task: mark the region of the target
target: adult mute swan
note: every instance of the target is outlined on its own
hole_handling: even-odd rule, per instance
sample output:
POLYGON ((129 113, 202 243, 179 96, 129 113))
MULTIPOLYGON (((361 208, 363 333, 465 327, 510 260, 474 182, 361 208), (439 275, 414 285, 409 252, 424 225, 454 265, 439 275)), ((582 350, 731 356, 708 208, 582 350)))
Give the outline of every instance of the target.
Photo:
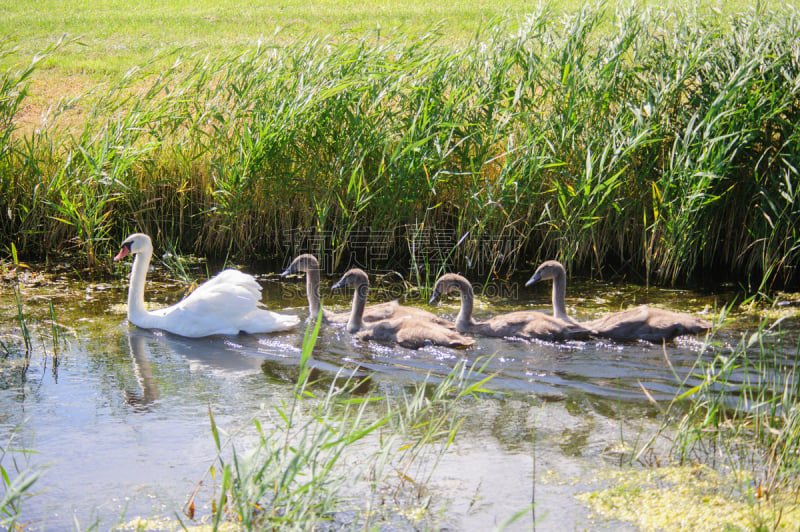
MULTIPOLYGON (((280 274, 284 277, 298 273, 306 273, 306 293, 309 306, 310 316, 314 319, 318 315, 321 307, 319 285, 320 287, 320 269, 318 260, 312 254, 301 254, 295 258, 286 270, 280 274)), ((397 301, 368 305, 364 307, 362 319, 367 323, 371 323, 381 320, 410 316, 424 319, 449 328, 454 328, 451 323, 423 309, 400 305, 397 301)), ((335 313, 323 308, 323 322, 331 324, 343 324, 349 321, 352 312, 335 313)))
POLYGON ((136 326, 147 329, 161 329, 184 337, 199 337, 218 334, 233 335, 240 333, 263 333, 290 329, 300 321, 297 316, 279 314, 260 307, 261 288, 253 276, 228 268, 201 285, 180 302, 169 307, 151 311, 145 310, 144 297, 145 278, 153 252, 151 237, 141 233, 129 235, 113 261, 118 261, 131 253, 135 255, 130 277, 127 313, 128 321, 136 326))
POLYGON ((592 336, 592 331, 578 324, 570 322, 536 311, 519 311, 498 315, 481 322, 476 321, 472 316, 474 300, 474 292, 472 286, 467 279, 460 275, 451 273, 442 275, 435 283, 430 303, 434 303, 443 295, 456 290, 460 292, 461 298, 461 305, 459 313, 456 319, 456 331, 472 333, 493 337, 515 337, 527 339, 562 340, 587 338, 592 336))
POLYGON ((428 345, 435 345, 460 348, 472 346, 475 340, 463 336, 455 331, 419 315, 408 314, 367 324, 363 323, 363 314, 369 288, 368 276, 362 270, 355 268, 346 272, 338 282, 332 285, 332 290, 346 286, 355 288, 352 304, 352 310, 347 325, 346 330, 361 340, 371 340, 392 342, 408 348, 415 349, 428 345))
MULTIPOLYGON (((616 340, 643 340, 654 342, 669 340, 682 335, 701 333, 711 328, 711 323, 703 319, 687 314, 643 305, 613 313, 598 319, 582 323, 583 326, 596 331, 597 335, 616 340)), ((553 280, 552 301, 555 317, 577 323, 565 314, 566 273, 563 265, 559 261, 551 260, 541 264, 525 286, 544 280, 553 280)))

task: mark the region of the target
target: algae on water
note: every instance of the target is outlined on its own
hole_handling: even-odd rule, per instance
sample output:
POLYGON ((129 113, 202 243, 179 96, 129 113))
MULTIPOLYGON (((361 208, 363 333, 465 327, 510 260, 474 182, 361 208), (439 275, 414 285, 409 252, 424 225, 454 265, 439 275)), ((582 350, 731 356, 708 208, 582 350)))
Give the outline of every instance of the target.
POLYGON ((769 498, 761 496, 749 475, 740 473, 739 475, 721 473, 703 465, 692 466, 672 466, 642 470, 630 469, 599 474, 600 478, 613 481, 611 487, 577 495, 578 499, 586 504, 601 517, 631 523, 643 530, 698 531, 732 530, 800 530, 800 503, 794 490, 790 488, 772 494, 769 498))

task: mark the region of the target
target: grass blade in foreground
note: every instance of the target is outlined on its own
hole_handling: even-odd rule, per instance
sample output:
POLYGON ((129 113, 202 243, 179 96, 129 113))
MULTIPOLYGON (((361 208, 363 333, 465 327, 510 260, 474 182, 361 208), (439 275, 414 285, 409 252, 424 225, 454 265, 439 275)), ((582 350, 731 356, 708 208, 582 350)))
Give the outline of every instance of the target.
MULTIPOLYGON (((215 529, 232 522, 248 530, 268 528, 301 529, 346 516, 350 526, 372 528, 385 520, 396 519, 393 508, 384 508, 377 494, 387 484, 386 471, 403 471, 402 477, 416 484, 428 482, 437 462, 422 456, 431 451, 439 456, 447 450, 461 423, 460 403, 482 391, 489 378, 482 375, 483 368, 469 369, 461 364, 438 385, 419 384, 411 396, 392 398, 359 393, 365 382, 354 376, 335 375, 328 386, 321 381, 310 382, 311 355, 320 321, 309 325, 303 348, 301 375, 294 401, 273 406, 274 414, 254 421, 257 437, 253 446, 246 452, 237 451, 233 440, 221 441, 219 428, 212 417, 212 430, 219 456, 212 473, 220 481, 213 519, 215 529)), ((395 490, 412 489, 401 485, 395 490)))

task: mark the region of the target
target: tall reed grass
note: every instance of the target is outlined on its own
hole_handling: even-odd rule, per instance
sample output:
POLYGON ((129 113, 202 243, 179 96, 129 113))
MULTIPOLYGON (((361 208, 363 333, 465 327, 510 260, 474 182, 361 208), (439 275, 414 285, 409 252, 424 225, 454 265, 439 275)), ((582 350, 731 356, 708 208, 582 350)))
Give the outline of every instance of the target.
POLYGON ((690 10, 620 9, 613 13, 586 7, 566 16, 539 9, 512 31, 510 21, 496 21, 459 46, 443 43, 444 26, 399 34, 336 38, 309 35, 282 46, 262 46, 221 56, 173 52, 174 66, 162 71, 152 63, 136 66, 115 83, 72 101, 61 101, 38 131, 12 133, 29 71, 3 73, 0 181, 0 244, 7 249, 12 241, 27 255, 42 256, 79 249, 91 265, 109 264, 110 251, 131 230, 144 231, 187 252, 246 260, 286 256, 316 245, 340 269, 355 251, 383 245, 386 264, 410 263, 414 252, 484 275, 503 275, 544 258, 559 258, 571 268, 603 273, 624 264, 656 283, 675 283, 712 271, 759 285, 798 283, 800 200, 798 193, 800 92, 800 17, 790 6, 777 13, 760 8, 732 17, 703 17, 690 10), (76 119, 75 107, 89 111, 76 119))

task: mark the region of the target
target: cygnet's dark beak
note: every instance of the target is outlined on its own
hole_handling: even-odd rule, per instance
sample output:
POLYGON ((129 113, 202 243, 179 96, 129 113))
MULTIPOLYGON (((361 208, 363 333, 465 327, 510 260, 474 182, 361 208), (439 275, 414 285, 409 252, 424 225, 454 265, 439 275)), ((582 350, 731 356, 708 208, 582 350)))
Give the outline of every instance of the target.
POLYGON ((539 272, 537 272, 526 282, 525 286, 528 287, 533 284, 540 281, 541 280, 541 276, 539 272))

